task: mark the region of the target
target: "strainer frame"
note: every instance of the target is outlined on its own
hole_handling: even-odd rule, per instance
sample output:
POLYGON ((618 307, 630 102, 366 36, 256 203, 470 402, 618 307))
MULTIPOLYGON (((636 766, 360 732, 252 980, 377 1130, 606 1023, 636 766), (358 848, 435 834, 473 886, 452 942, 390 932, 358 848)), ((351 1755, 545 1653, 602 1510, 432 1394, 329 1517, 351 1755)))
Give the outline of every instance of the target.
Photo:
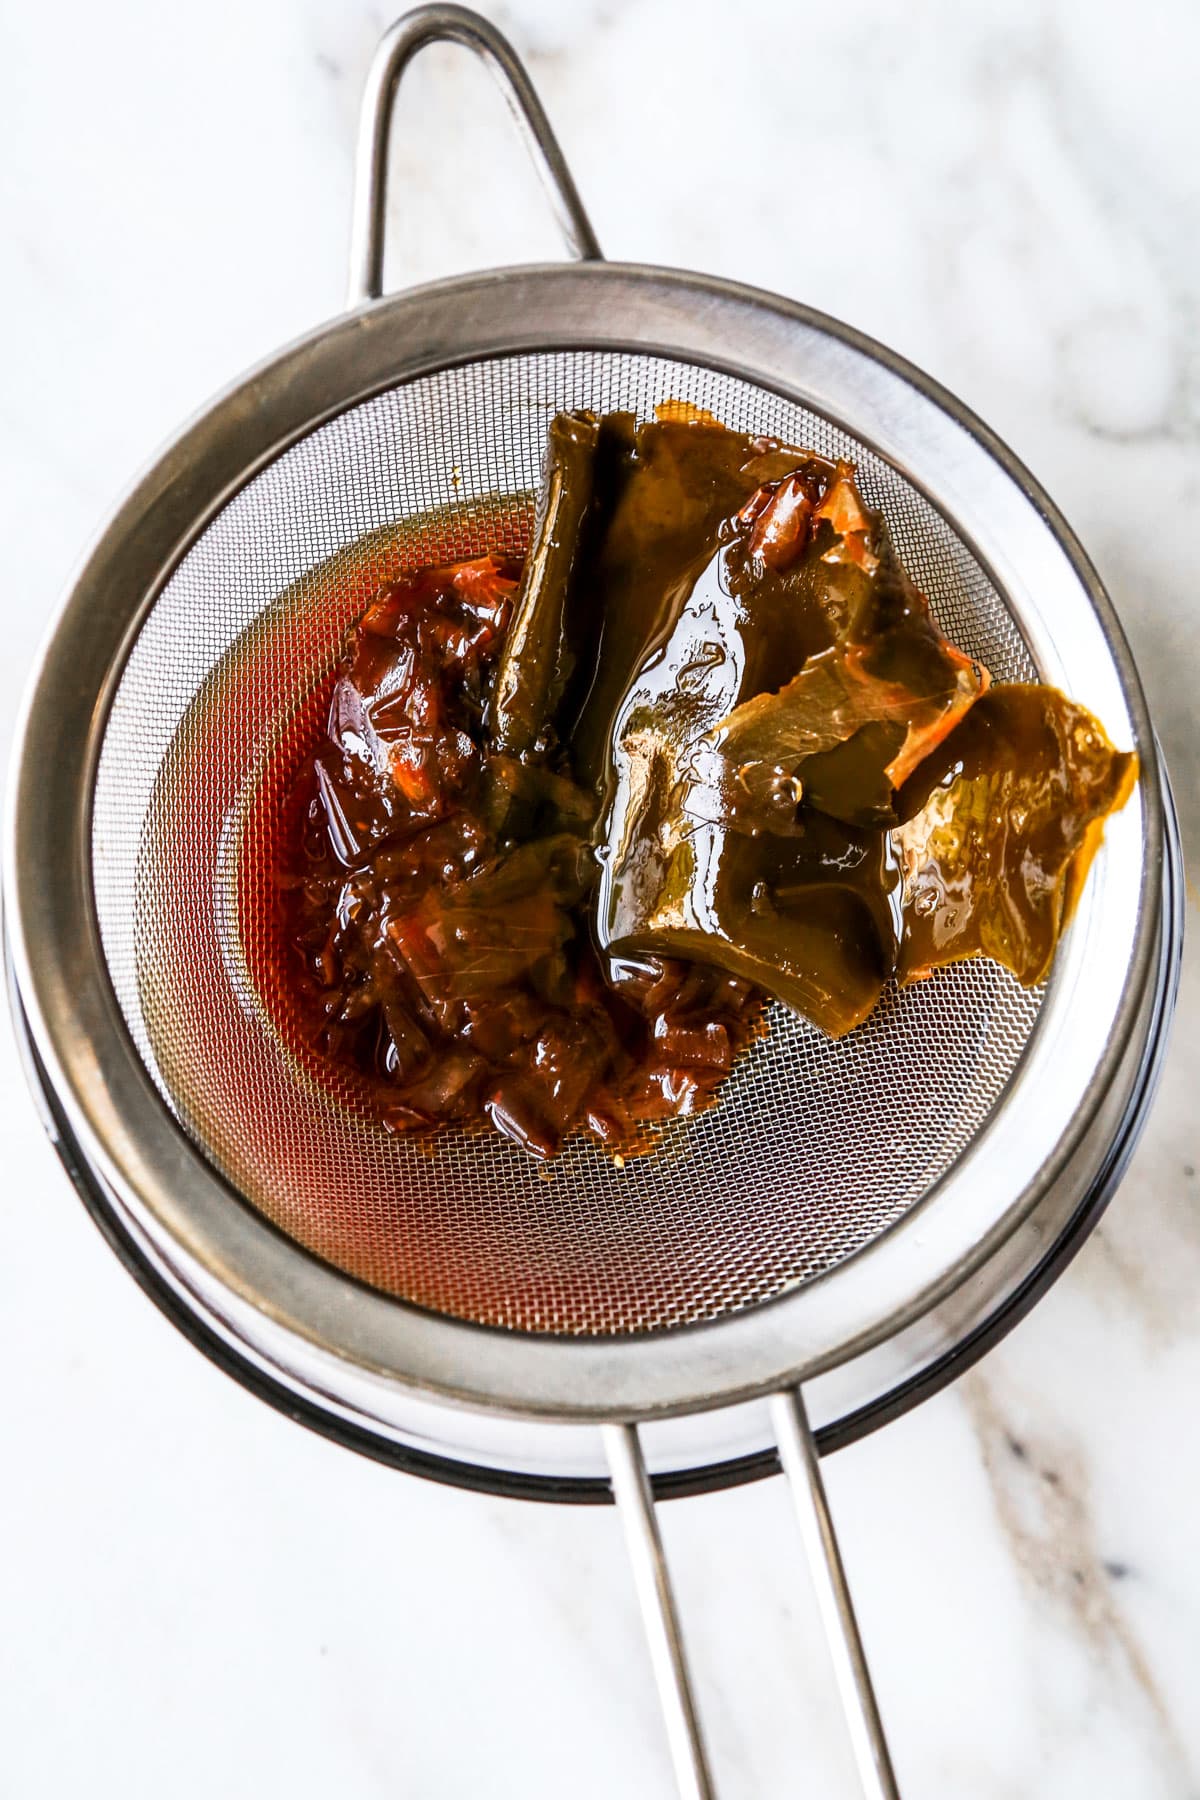
MULTIPOLYGON (((843 1284, 894 1251, 911 1219, 937 1192, 836 1272, 746 1312, 669 1333, 674 1376, 651 1382, 644 1374, 649 1333, 634 1342, 521 1338, 423 1313, 369 1293, 281 1240, 263 1220, 228 1206, 228 1188, 167 1113, 130 1042, 104 973, 89 880, 90 799, 108 705, 143 614, 181 555, 234 490, 313 426, 387 386, 448 363, 548 347, 653 350, 729 368, 728 343, 744 347, 737 373, 845 420, 887 460, 898 460, 863 421, 803 386, 805 340, 828 339, 858 370, 892 381, 891 406, 905 394, 986 458, 1034 508, 1091 599, 1118 668, 1145 777, 1140 785, 1143 923, 1107 1046, 1058 1150, 986 1239, 961 1217, 961 1255, 944 1261, 935 1278, 881 1286, 911 1296, 902 1311, 882 1302, 841 1339, 842 1356, 890 1334, 956 1287, 1047 1196, 1112 1095, 1112 1082, 1142 1017, 1154 970, 1153 922, 1161 905, 1162 806, 1152 730, 1127 646, 1090 564, 1045 495, 986 427, 928 378, 860 334, 808 308, 713 278, 618 264, 524 267, 430 285, 355 311, 299 341, 231 389, 180 436, 130 496, 85 564, 43 656, 20 732, 8 850, 14 962, 34 1041, 81 1146, 132 1216, 156 1220, 175 1244, 198 1292, 215 1279, 227 1292, 246 1295, 254 1288, 195 1231, 199 1215, 216 1223, 218 1246, 272 1266, 277 1281, 257 1288, 277 1323, 306 1288, 320 1318, 335 1287, 352 1329, 329 1333, 323 1347, 343 1359, 352 1345, 366 1367, 459 1404, 564 1418, 650 1417, 762 1396, 830 1361, 789 1317, 832 1278, 843 1284), (372 1329, 403 1318, 423 1348, 416 1364, 367 1349, 366 1316, 372 1329), (701 1338, 722 1333, 722 1363, 750 1369, 741 1351, 767 1320, 773 1344, 744 1378, 723 1380, 701 1338), (530 1356, 552 1377, 536 1404, 530 1356), (123 586, 144 596, 134 617, 119 598, 123 586), (622 312, 623 329, 598 333, 596 321, 622 312), (341 372, 336 396, 323 387, 331 365, 341 372), (401 331, 422 347, 414 353, 397 348, 401 331), (758 362, 744 354, 759 328, 758 362), (477 1378, 484 1341, 488 1380, 477 1378), (132 545, 141 574, 127 569, 132 545), (630 331, 631 304, 641 338, 630 331)), ((291 1328, 321 1342, 294 1312, 291 1328)), ((968 1155, 974 1158, 994 1127, 994 1119, 968 1155)))

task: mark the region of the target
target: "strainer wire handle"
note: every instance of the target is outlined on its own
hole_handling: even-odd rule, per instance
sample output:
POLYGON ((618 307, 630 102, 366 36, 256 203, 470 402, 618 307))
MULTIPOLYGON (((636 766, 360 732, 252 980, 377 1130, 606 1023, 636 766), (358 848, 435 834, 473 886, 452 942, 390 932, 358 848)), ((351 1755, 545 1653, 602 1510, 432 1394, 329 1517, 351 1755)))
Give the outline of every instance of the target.
POLYGON ((613 1422, 602 1427, 614 1495, 623 1524, 681 1800, 716 1800, 692 1690, 682 1636, 656 1518, 652 1491, 635 1425, 613 1422))
POLYGON ((361 110, 355 170, 348 299, 351 308, 382 294, 388 151, 396 91, 404 71, 413 57, 430 43, 447 41, 462 44, 485 62, 506 97, 555 210, 568 251, 579 260, 602 260, 602 253, 560 147, 530 79, 508 40, 487 20, 468 8, 448 3, 421 6, 401 16, 382 37, 369 69, 361 110))
MULTIPOLYGON (((842 1702, 864 1800, 901 1800, 825 1492, 815 1442, 800 1389, 788 1389, 772 1396, 768 1405, 785 1475, 790 1487, 842 1702)), ((690 1679, 680 1626, 655 1515, 653 1493, 635 1425, 614 1422, 602 1427, 614 1494, 623 1524, 681 1800, 716 1800, 690 1679)))
POLYGON ((773 1429, 796 1511, 864 1795, 869 1800, 899 1800, 899 1793, 819 1466, 819 1457, 800 1389, 788 1389, 773 1396, 769 1403, 773 1429))

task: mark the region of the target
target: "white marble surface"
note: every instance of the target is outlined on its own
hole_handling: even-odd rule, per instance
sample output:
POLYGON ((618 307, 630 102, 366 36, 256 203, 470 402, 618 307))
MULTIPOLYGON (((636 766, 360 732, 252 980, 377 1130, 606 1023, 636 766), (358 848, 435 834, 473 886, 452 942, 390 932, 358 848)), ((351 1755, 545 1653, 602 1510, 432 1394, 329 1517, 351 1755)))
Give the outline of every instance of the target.
MULTIPOLYGON (((5 1037, 0 1048, 4 1473, 0 1483, 0 1791, 16 1800, 425 1796, 659 1797, 671 1791, 663 1742, 614 1516, 478 1499, 394 1476, 289 1426, 214 1371, 167 1327, 106 1251, 56 1168, 5 1037)), ((1200 27, 1193 0, 961 6, 957 0, 868 1, 855 8, 674 0, 516 0, 495 10, 527 57, 611 253, 720 271, 806 299, 861 326, 930 369, 987 417, 1041 476, 1089 545, 1133 639, 1177 783, 1190 851, 1200 849, 1195 509, 1200 501, 1200 144, 1195 93, 1200 27)), ((828 1475, 906 1796, 961 1800, 1189 1800, 1200 1793, 1200 1438, 1200 1230, 1196 1096, 1200 954, 1194 941, 1163 1094, 1133 1169, 1104 1224, 1051 1296, 974 1375, 831 1464, 828 1475)), ((0 399, 0 491, 5 516, 0 710, 5 742, 32 648, 89 533, 154 446, 220 383, 340 305, 354 118, 363 70, 386 13, 358 0, 226 0, 184 13, 137 0, 46 7, 10 0, 1 16, 5 369, 0 399)), ((723 1797, 854 1793, 847 1752, 780 1483, 669 1507, 665 1515, 723 1797)), ((397 157, 396 279, 554 253, 552 230, 485 78, 449 51, 414 70, 397 157)))

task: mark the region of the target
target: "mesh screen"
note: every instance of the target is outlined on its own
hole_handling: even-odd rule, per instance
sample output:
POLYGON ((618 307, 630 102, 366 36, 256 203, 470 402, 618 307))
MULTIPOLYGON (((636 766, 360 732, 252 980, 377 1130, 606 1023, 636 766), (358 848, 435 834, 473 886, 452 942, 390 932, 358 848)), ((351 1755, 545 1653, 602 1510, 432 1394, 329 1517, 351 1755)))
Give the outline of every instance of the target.
POLYGON ((1038 999, 990 963, 964 964, 904 992, 889 991, 869 1023, 836 1045, 777 1008, 768 1035, 745 1054, 713 1112, 665 1127, 656 1153, 620 1167, 582 1138, 544 1167, 496 1136, 462 1133, 425 1145, 388 1135, 303 1067, 278 1031, 253 975, 265 922, 263 777, 319 730, 318 690, 371 586, 407 564, 524 544, 548 418, 561 407, 631 408, 646 416, 667 396, 705 405, 730 425, 855 458, 866 497, 885 509, 900 551, 949 635, 1006 680, 1035 674, 1019 631, 987 577, 940 514, 899 474, 836 426, 756 386, 690 363, 580 351, 478 361, 403 384, 321 426, 246 485, 197 540, 153 605, 126 664, 107 726, 95 792, 92 865, 102 941, 117 997, 141 1057, 182 1126, 246 1199, 303 1246, 377 1288, 454 1316, 533 1331, 619 1334, 706 1320, 756 1303, 830 1269, 903 1215, 970 1143, 1010 1078, 1036 1018, 1038 999))

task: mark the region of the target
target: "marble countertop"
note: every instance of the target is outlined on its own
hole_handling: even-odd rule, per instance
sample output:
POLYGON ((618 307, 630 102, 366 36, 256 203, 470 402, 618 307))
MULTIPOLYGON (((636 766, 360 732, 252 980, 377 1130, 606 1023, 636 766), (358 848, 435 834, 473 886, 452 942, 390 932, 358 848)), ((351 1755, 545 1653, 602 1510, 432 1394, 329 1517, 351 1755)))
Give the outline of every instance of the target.
MULTIPOLYGON (((110 1256, 55 1164, 5 1034, 0 1041, 0 1143, 5 1241, 0 1287, 6 1473, 0 1484, 0 1788, 15 1800, 427 1796, 654 1800, 671 1793, 669 1767, 615 1515, 519 1505, 409 1481, 322 1443, 254 1402, 171 1331, 110 1256)), ((1008 7, 872 0, 837 14, 780 0, 513 0, 492 10, 527 57, 605 247, 617 256, 708 269, 782 291, 850 321, 926 367, 981 413, 1045 482, 1090 549, 1132 639, 1172 770, 1190 854, 1200 852, 1199 615, 1191 573, 1200 490, 1200 133, 1194 92, 1200 21, 1191 0, 1014 1, 1008 7)), ((963 1800, 1193 1800, 1200 1792, 1200 1432, 1199 938, 1194 890, 1183 993, 1161 1097, 1131 1170, 1105 1221, 1049 1297, 975 1372, 901 1421, 830 1460, 826 1472, 905 1795, 963 1800)), ((143 0, 4 9, 3 93, 6 365, 0 407, 0 484, 6 520, 0 718, 5 746, 33 647, 81 550, 122 487, 178 422, 245 366, 341 305, 355 114, 367 58, 388 15, 363 0, 224 0, 183 16, 143 0)), ((723 1800, 856 1789, 782 1484, 670 1505, 663 1513, 723 1800)), ((557 253, 540 193, 485 76, 460 54, 440 49, 412 72, 396 152, 390 282, 557 253)))

